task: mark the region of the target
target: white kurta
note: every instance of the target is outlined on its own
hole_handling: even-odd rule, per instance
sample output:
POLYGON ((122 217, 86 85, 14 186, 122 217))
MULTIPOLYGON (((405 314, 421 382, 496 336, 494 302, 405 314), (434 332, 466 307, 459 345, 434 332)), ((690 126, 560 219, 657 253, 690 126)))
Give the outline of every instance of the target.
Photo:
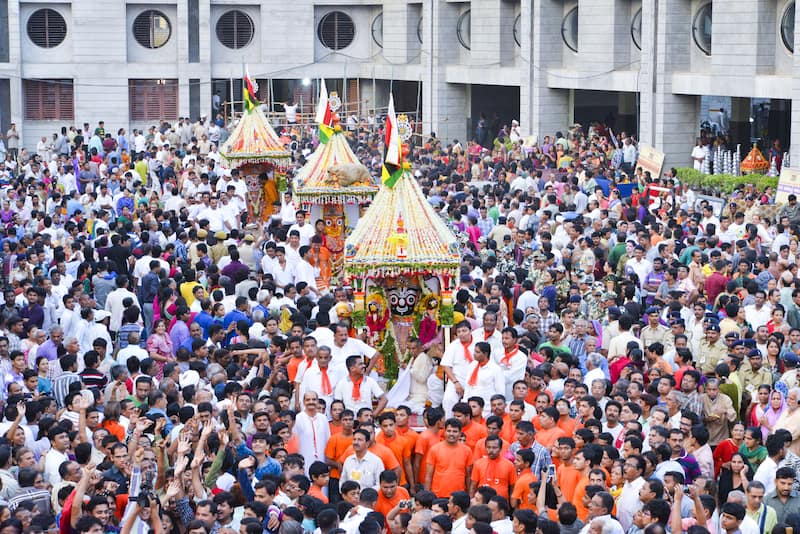
POLYGON ((363 380, 359 386, 360 398, 357 400, 353 398, 353 386, 355 386, 348 375, 344 380, 340 380, 334 387, 334 398, 338 400, 342 400, 346 408, 352 410, 356 415, 361 408, 372 408, 372 402, 373 398, 378 398, 385 393, 380 387, 375 380, 368 376, 364 376, 363 380))
POLYGON ((504 349, 497 358, 493 355, 494 362, 499 366, 503 373, 505 385, 504 394, 507 401, 513 400, 513 385, 516 381, 524 379, 525 372, 527 364, 527 355, 515 347, 510 354, 510 358, 508 362, 504 362, 505 353, 504 349))
POLYGON ((471 365, 467 381, 464 385, 465 389, 464 398, 478 396, 484 399, 483 416, 487 418, 491 411, 491 397, 496 394, 505 390, 505 383, 501 368, 490 359, 481 367, 476 360, 471 365), (474 385, 469 384, 469 378, 477 367, 478 369, 477 380, 474 385))
POLYGON ((346 377, 344 374, 338 371, 332 370, 329 367, 327 371, 332 391, 328 394, 323 394, 322 389, 322 372, 317 363, 304 372, 300 385, 299 397, 302 399, 305 393, 311 391, 317 393, 318 397, 326 402, 326 412, 329 412, 330 406, 334 398, 334 391, 337 384, 346 377))
POLYGON ((504 351, 502 344, 502 335, 499 330, 495 329, 487 339, 483 328, 479 328, 472 333, 475 340, 488 342, 491 347, 491 356, 499 359, 502 355, 504 351))
POLYGON ((305 458, 305 467, 306 475, 311 464, 315 461, 325 461, 325 447, 330 437, 330 427, 327 419, 325 415, 319 412, 315 414, 313 418, 304 411, 297 415, 294 430, 298 437, 299 447, 299 453, 305 458))
MULTIPOLYGON (((466 388, 466 383, 469 376, 471 361, 465 358, 463 344, 457 339, 448 346, 443 355, 441 361, 441 365, 451 367, 454 375, 464 388, 466 388)), ((445 390, 442 402, 446 417, 452 417, 452 408, 460 399, 457 393, 454 382, 448 381, 445 390)), ((478 340, 474 336, 468 348, 470 356, 474 355, 475 345, 478 340)))

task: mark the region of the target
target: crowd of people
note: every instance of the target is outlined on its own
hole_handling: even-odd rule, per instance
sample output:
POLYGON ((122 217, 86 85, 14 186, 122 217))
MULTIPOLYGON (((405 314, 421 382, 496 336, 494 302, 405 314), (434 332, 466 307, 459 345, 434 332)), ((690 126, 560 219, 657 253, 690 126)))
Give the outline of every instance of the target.
MULTIPOLYGON (((399 365, 411 376, 408 399, 389 402, 388 382, 375 371, 381 356, 366 335, 352 327, 352 288, 319 284, 318 258, 327 232, 285 193, 265 224, 248 216, 246 182, 220 158, 218 144, 228 136, 224 121, 202 118, 135 131, 67 127, 27 151, 15 126, 8 132, 0 170, 0 398, 0 534, 40 533, 299 534, 665 534, 782 534, 800 526, 800 284, 797 273, 800 208, 794 196, 770 218, 761 209, 773 203, 771 192, 744 186, 721 211, 678 180, 674 169, 655 177, 636 166, 636 140, 598 123, 523 142, 517 122, 499 129, 495 141, 445 142, 427 135, 412 150, 414 173, 429 201, 459 236, 463 249, 452 332, 437 324, 438 335, 410 339, 399 365)), ((371 170, 381 167, 381 132, 367 125, 349 129, 353 150, 371 170)), ((317 143, 309 128, 281 132, 299 167, 317 143)))

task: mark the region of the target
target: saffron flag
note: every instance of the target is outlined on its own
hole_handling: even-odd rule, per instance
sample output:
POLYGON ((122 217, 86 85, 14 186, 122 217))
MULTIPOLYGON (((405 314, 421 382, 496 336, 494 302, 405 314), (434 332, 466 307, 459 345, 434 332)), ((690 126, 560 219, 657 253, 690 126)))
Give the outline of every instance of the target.
POLYGON ((393 96, 390 92, 390 97, 385 128, 384 151, 384 162, 382 170, 382 181, 387 187, 392 188, 402 175, 402 165, 401 142, 399 136, 399 130, 393 102, 393 96))
POLYGON ((243 100, 244 110, 249 113, 258 105, 258 101, 256 95, 258 88, 257 84, 250 78, 248 70, 246 68, 243 81, 243 100))
POLYGON ((324 79, 321 79, 320 87, 320 91, 315 120, 319 125, 319 130, 320 142, 324 144, 327 143, 333 133, 333 129, 331 128, 332 114, 326 86, 324 79))

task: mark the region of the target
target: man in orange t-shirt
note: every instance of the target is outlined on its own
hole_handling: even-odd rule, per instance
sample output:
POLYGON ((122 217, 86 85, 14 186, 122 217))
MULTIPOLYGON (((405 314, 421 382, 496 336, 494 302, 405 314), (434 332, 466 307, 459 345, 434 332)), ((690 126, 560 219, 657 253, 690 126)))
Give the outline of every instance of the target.
POLYGON ((560 437, 556 442, 554 449, 555 456, 560 460, 556 472, 558 483, 566 501, 572 502, 576 488, 583 474, 575 468, 573 464, 573 456, 575 448, 575 441, 569 437, 560 437))
POLYGON ((515 509, 521 509, 536 510, 536 503, 528 499, 531 492, 530 484, 538 481, 538 477, 531 472, 531 467, 535 461, 535 456, 531 449, 521 449, 516 452, 515 456, 514 465, 518 473, 518 476, 511 495, 510 504, 515 509))
MULTIPOLYGON (((413 473, 411 456, 413 452, 410 441, 399 435, 396 430, 396 417, 394 413, 390 412, 385 412, 378 417, 378 422, 380 426, 381 432, 376 435, 375 439, 376 443, 386 446, 391 450, 401 467, 400 485, 403 486, 407 485, 409 480, 413 480, 413 473)), ((415 490, 411 487, 412 492, 415 490)))
MULTIPOLYGON (((502 419, 495 415, 490 415, 486 420, 487 429, 489 436, 494 435, 501 436, 502 446, 501 455, 504 456, 508 450, 511 443, 502 438, 502 435, 504 427, 502 419)), ((485 442, 488 437, 487 438, 483 438, 478 441, 473 449, 473 463, 479 459, 487 456, 485 442)))
POLYGON ((567 436, 563 430, 557 426, 557 422, 559 415, 558 410, 551 406, 544 409, 539 415, 539 421, 542 428, 536 432, 536 440, 543 446, 548 449, 552 448, 558 438, 567 436))
MULTIPOLYGON (((381 473, 379 479, 379 485, 378 498, 374 508, 375 511, 381 513, 386 519, 390 511, 402 501, 410 499, 410 495, 406 489, 398 485, 398 477, 394 471, 386 470, 381 473)), ((391 533, 389 526, 389 522, 387 519, 386 523, 388 532, 391 533)))
POLYGON ((453 417, 459 421, 462 427, 462 431, 466 437, 466 445, 471 451, 475 446, 480 438, 485 438, 488 434, 487 428, 475 422, 472 417, 472 412, 469 404, 462 402, 454 404, 453 411, 453 417))
POLYGON ((594 444, 588 443, 581 450, 577 451, 573 459, 573 467, 580 472, 581 477, 576 486, 572 501, 576 508, 577 512, 578 518, 585 522, 588 516, 589 511, 587 507, 584 503, 584 498, 586 494, 586 488, 589 482, 589 473, 593 467, 599 466, 603 456, 602 448, 594 444))
POLYGON ((286 352, 283 356, 291 355, 291 359, 286 363, 288 377, 290 382, 294 382, 300 364, 305 359, 302 350, 301 339, 298 337, 293 337, 288 340, 286 352))
POLYGON ((524 401, 518 400, 514 400, 509 403, 508 410, 508 421, 504 423, 501 433, 499 434, 501 438, 512 444, 516 439, 516 424, 523 420, 525 409, 524 401))
POLYGON ((470 448, 459 442, 462 431, 462 423, 453 417, 445 422, 445 440, 433 446, 429 451, 427 461, 425 489, 429 490, 440 497, 446 497, 457 491, 465 491, 471 476, 472 467, 471 460, 472 452, 470 448))
POLYGON ((348 448, 352 448, 354 420, 355 415, 352 411, 347 409, 342 412, 340 419, 342 427, 341 432, 331 435, 326 445, 325 452, 326 462, 331 468, 330 477, 336 487, 334 489, 338 491, 338 483, 340 476, 340 471, 343 462, 340 459, 348 448))
POLYGON ((479 486, 488 486, 494 489, 498 494, 508 499, 517 478, 514 464, 505 458, 501 457, 502 440, 497 435, 489 435, 485 442, 487 457, 478 459, 474 464, 471 476, 470 495, 473 496, 479 486))
POLYGON ((401 405, 395 410, 396 422, 396 429, 398 434, 406 438, 411 444, 412 453, 414 451, 419 434, 409 426, 409 420, 411 413, 411 409, 406 406, 401 405))
POLYGON ((505 398, 502 394, 496 394, 491 397, 490 401, 491 405, 490 412, 491 410, 491 415, 495 415, 503 419, 503 428, 508 427, 510 422, 509 414, 507 412, 507 404, 505 398))
POLYGON ((415 445, 413 466, 417 477, 417 483, 424 485, 426 481, 427 461, 427 457, 430 450, 433 446, 440 442, 439 432, 443 426, 444 412, 438 408, 432 408, 427 410, 424 417, 426 428, 422 433, 420 433, 415 445))

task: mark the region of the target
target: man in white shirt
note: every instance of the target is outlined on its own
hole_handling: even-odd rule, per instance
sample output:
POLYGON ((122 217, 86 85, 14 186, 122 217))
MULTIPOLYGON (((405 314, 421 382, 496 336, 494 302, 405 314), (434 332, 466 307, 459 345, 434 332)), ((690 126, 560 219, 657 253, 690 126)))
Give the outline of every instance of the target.
POLYGON ((380 458, 368 450, 368 446, 371 438, 369 432, 363 429, 354 430, 352 447, 354 452, 345 461, 342 466, 340 483, 343 483, 351 480, 357 482, 360 486, 362 491, 366 488, 371 488, 377 490, 379 486, 379 478, 384 469, 384 465, 380 458))
POLYGON ((219 203, 217 197, 211 197, 209 201, 209 206, 199 212, 197 216, 198 220, 205 219, 209 221, 208 231, 212 233, 220 231, 226 231, 225 220, 225 214, 222 209, 219 208, 219 203))
POLYGON ((304 410, 296 416, 294 431, 298 437, 299 447, 299 452, 305 460, 305 469, 307 475, 309 466, 316 461, 325 461, 325 448, 330 436, 330 427, 324 414, 318 412, 318 395, 313 391, 308 391, 303 394, 304 410))
POLYGON ((513 387, 514 383, 520 380, 524 380, 524 377, 527 364, 527 355, 519 349, 517 331, 511 327, 504 328, 501 335, 502 349, 501 354, 497 356, 493 355, 495 362, 500 368, 504 377, 505 388, 504 393, 506 399, 513 399, 513 387))
POLYGON ((332 359, 331 364, 332 370, 343 373, 349 371, 345 363, 350 356, 357 355, 363 358, 369 358, 371 362, 377 354, 376 350, 365 343, 358 339, 349 337, 348 332, 348 326, 345 324, 337 324, 334 333, 334 342, 331 348, 332 359))
POLYGON ((45 457, 44 480, 52 486, 56 486, 61 482, 62 478, 59 472, 59 468, 63 462, 70 461, 66 453, 70 443, 69 437, 66 430, 59 425, 54 425, 48 432, 48 436, 51 446, 45 457))
POLYGON ((508 516, 509 510, 508 500, 501 496, 497 496, 490 498, 490 499, 487 505, 492 514, 492 521, 490 524, 495 534, 513 534, 513 524, 511 520, 508 516))
POLYGON ((474 337, 479 341, 487 342, 491 347, 491 355, 497 359, 503 352, 502 339, 501 332, 497 328, 497 313, 487 312, 483 314, 483 327, 477 329, 474 333, 474 337))
POLYGON ((617 502, 617 517, 623 528, 627 530, 631 526, 635 513, 642 508, 642 503, 639 498, 639 493, 645 481, 642 475, 645 468, 645 460, 637 454, 625 459, 623 467, 624 486, 617 502))
POLYGON ((125 309, 123 302, 126 298, 131 298, 135 304, 138 301, 136 295, 129 290, 129 278, 125 275, 119 275, 116 279, 117 289, 108 294, 105 305, 105 311, 110 312, 110 323, 109 328, 112 333, 119 332, 122 322, 122 315, 125 309))
POLYGON ((474 360, 474 350, 477 340, 473 339, 471 327, 468 321, 463 321, 456 325, 456 333, 457 339, 448 346, 443 355, 441 361, 445 375, 448 380, 442 403, 447 418, 452 416, 452 407, 462 398, 469 377, 470 365, 474 360))
POLYGON ((475 344, 474 355, 474 360, 470 365, 468 377, 464 392, 464 398, 479 397, 484 399, 483 417, 488 417, 491 409, 491 397, 499 392, 505 392, 505 383, 501 368, 491 360, 491 346, 486 342, 481 341, 475 344))
POLYGON ((298 210, 295 215, 296 219, 296 223, 289 228, 289 233, 293 230, 298 230, 300 237, 300 246, 309 246, 311 237, 316 234, 313 226, 306 223, 306 212, 303 210, 298 210))
POLYGON ((349 374, 345 380, 341 380, 334 388, 334 398, 343 402, 346 408, 356 413, 362 408, 373 408, 373 399, 377 399, 378 403, 374 410, 374 415, 379 415, 387 404, 387 397, 375 380, 365 374, 366 366, 361 356, 349 356, 346 361, 347 370, 349 374))
POLYGON ((768 495, 775 490, 775 476, 778 466, 785 456, 786 451, 785 446, 785 436, 782 432, 769 435, 766 442, 768 456, 761 462, 752 480, 761 482, 765 488, 765 495, 768 495))
POLYGON ((326 410, 329 414, 330 405, 334 399, 333 388, 345 378, 344 373, 330 369, 331 355, 329 346, 322 346, 318 348, 315 364, 306 369, 301 378, 299 388, 300 395, 303 396, 308 392, 315 392, 319 398, 324 400, 326 404, 326 410))

